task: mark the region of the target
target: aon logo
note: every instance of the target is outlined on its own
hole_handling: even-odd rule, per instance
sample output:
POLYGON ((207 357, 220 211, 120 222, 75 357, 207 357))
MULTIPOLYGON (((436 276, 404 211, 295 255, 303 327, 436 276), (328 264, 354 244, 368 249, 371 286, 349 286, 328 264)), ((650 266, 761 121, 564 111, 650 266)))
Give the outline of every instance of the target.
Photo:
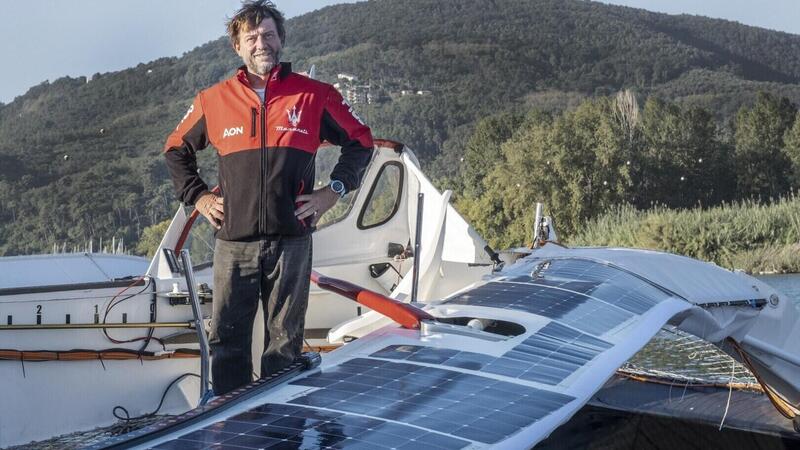
POLYGON ((244 134, 244 128, 245 127, 242 126, 238 127, 233 127, 225 129, 223 135, 223 139, 225 138, 234 136, 244 134))

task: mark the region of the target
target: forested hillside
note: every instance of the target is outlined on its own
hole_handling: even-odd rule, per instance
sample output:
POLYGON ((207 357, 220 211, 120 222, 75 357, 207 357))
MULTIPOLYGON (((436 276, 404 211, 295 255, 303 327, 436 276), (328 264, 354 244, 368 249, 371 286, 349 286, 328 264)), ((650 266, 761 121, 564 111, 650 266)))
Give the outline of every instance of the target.
MULTIPOLYGON (((355 105, 379 136, 404 141, 419 154, 425 169, 443 184, 454 184, 460 194, 465 188, 461 160, 478 120, 504 112, 521 118, 534 108, 555 114, 593 98, 608 96, 629 88, 640 98, 659 97, 682 108, 702 107, 716 136, 734 135, 734 120, 740 107, 753 105, 758 92, 767 91, 789 102, 800 103, 800 36, 760 29, 726 21, 690 16, 673 16, 577 0, 374 0, 332 7, 289 20, 285 60, 292 60, 299 71, 316 64, 318 78, 334 83, 337 73, 353 74, 373 89, 375 103, 355 105), (426 95, 401 95, 401 91, 424 91, 426 95)), ((131 248, 146 227, 168 218, 176 204, 160 153, 165 137, 182 116, 196 91, 230 75, 239 62, 223 37, 176 58, 163 58, 124 71, 83 78, 65 78, 37 86, 0 109, 0 256, 50 251, 54 243, 78 246, 90 238, 124 238, 131 248)), ((202 174, 213 182, 214 151, 203 152, 202 174)))

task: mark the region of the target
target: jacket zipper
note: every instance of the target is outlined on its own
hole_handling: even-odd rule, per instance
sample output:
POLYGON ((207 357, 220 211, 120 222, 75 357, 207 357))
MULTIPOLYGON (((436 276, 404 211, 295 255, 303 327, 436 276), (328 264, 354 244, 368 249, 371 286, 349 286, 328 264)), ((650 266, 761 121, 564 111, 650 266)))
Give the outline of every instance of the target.
POLYGON ((266 119, 266 99, 267 93, 265 90, 265 96, 261 104, 261 164, 262 168, 261 175, 261 190, 260 194, 261 198, 261 204, 259 221, 260 227, 260 234, 264 237, 267 233, 267 196, 266 192, 268 187, 268 182, 267 178, 268 172, 268 158, 266 152, 266 119))

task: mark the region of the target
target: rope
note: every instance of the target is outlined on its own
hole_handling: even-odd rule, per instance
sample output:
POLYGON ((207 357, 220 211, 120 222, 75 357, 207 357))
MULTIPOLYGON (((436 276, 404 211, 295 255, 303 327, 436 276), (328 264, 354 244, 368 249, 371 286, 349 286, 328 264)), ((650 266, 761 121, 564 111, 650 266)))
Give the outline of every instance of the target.
POLYGON ((728 338, 728 342, 733 346, 742 359, 743 363, 749 368, 762 387, 765 393, 775 408, 786 418, 792 420, 800 413, 796 407, 781 397, 779 393, 763 381, 748 355, 735 340, 728 338))
POLYGON ((723 425, 728 413, 732 395, 733 386, 732 381, 734 376, 735 370, 735 362, 733 362, 731 372, 731 381, 729 389, 729 393, 726 404, 725 410, 719 426, 719 431, 722 431, 723 425))

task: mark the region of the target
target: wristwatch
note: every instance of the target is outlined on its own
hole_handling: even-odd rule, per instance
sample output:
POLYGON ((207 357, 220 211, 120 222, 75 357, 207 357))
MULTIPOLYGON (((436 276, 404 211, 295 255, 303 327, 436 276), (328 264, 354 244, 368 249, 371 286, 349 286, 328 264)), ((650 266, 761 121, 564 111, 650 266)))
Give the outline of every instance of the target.
POLYGON ((342 198, 346 195, 346 190, 343 182, 334 179, 330 182, 329 186, 332 191, 337 194, 342 198))

